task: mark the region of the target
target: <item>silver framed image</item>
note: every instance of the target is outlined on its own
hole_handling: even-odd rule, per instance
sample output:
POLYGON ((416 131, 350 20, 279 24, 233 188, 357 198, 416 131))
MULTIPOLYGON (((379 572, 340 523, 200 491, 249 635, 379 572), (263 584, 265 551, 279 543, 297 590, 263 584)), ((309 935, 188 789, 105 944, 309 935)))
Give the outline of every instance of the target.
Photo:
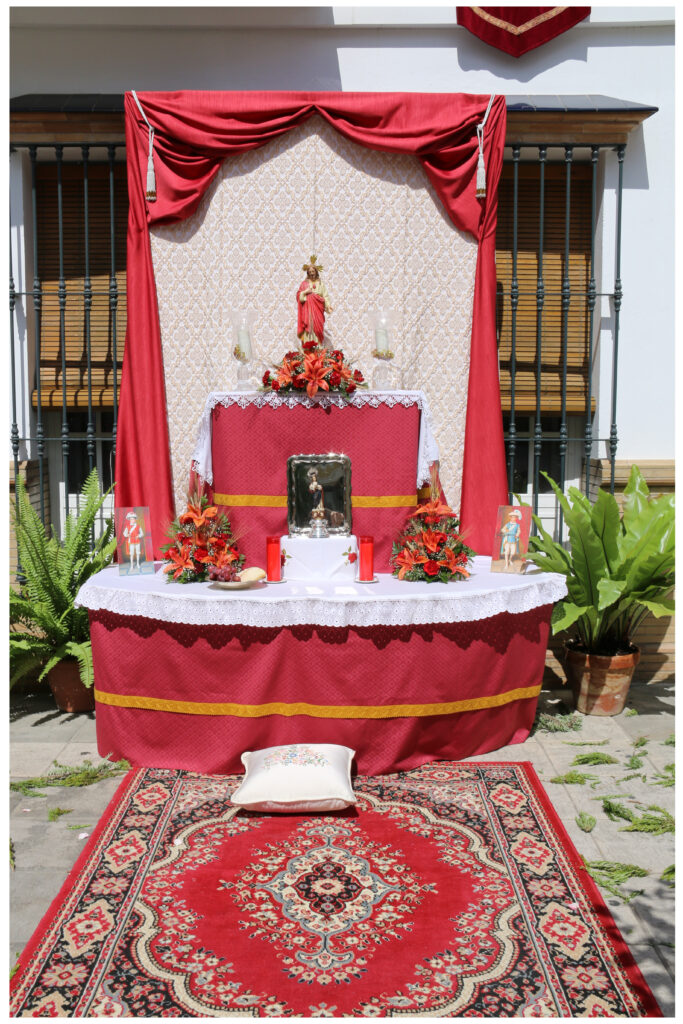
POLYGON ((351 533, 352 524, 351 497, 351 459, 343 454, 329 453, 325 454, 298 454, 289 457, 287 465, 288 519, 289 535, 347 535, 351 533))

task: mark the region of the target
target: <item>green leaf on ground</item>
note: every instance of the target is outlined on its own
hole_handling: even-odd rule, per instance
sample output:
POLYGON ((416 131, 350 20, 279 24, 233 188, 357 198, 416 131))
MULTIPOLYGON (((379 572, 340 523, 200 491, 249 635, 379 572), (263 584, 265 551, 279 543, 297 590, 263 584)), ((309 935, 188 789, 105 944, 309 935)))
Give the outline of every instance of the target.
POLYGON ((660 877, 662 881, 669 885, 671 887, 675 887, 675 865, 673 864, 666 868, 660 877))
POLYGON ((577 754, 572 762, 572 766, 583 765, 592 765, 613 764, 618 763, 617 759, 608 754, 600 752, 591 752, 583 754, 577 754))
POLYGON ((649 805, 646 809, 644 814, 639 817, 632 815, 630 819, 630 825, 621 829, 621 831, 642 832, 648 833, 654 835, 659 835, 675 832, 675 822, 673 817, 665 810, 655 805, 649 805))
POLYGON ((671 734, 667 739, 663 741, 664 745, 668 745, 675 746, 675 734, 671 734))
POLYGON ((624 806, 611 797, 605 797, 601 799, 604 813, 613 821, 624 820, 631 822, 634 820, 635 816, 634 812, 624 806))
POLYGON ((637 709, 635 708, 627 708, 624 713, 625 717, 637 716, 639 713, 637 709))
POLYGON ((659 785, 667 788, 675 786, 675 764, 671 763, 664 766, 664 771, 655 773, 655 779, 659 781, 653 781, 652 785, 659 785))
POLYGON ((16 973, 19 968, 19 954, 17 953, 15 957, 15 963, 10 968, 9 979, 10 977, 10 981, 16 973))
POLYGON ((643 759, 635 755, 631 755, 626 762, 626 767, 629 769, 639 769, 643 767, 643 759))
POLYGON ((647 737, 642 736, 634 741, 634 747, 638 749, 646 746, 649 741, 647 737))
POLYGON ((598 777, 593 775, 576 771, 571 771, 561 775, 556 776, 550 779, 552 783, 584 785, 588 782, 599 781, 598 777))
POLYGON ((580 747, 584 747, 589 746, 594 747, 598 747, 606 745, 610 741, 606 739, 602 741, 591 742, 589 741, 560 741, 565 745, 570 745, 580 747))
POLYGON ((621 784, 623 782, 630 781, 636 778, 640 778, 644 782, 646 782, 646 775, 643 773, 634 772, 616 780, 617 784, 621 784))
POLYGON ((10 783, 10 789, 21 793, 25 796, 45 796, 45 794, 37 791, 45 787, 59 786, 66 787, 80 787, 87 786, 107 778, 118 775, 130 769, 130 765, 125 759, 115 763, 103 762, 94 766, 91 761, 87 760, 80 766, 70 767, 62 765, 55 761, 55 769, 44 776, 36 777, 10 783))
POLYGON ((77 830, 88 829, 94 827, 90 824, 73 824, 67 825, 67 829, 73 830, 77 830))
POLYGON ((57 820, 61 816, 67 814, 72 813, 72 809, 64 809, 59 807, 51 808, 48 814, 48 820, 52 822, 57 820))
POLYGON ((575 822, 581 830, 586 833, 590 833, 596 825, 596 819, 591 815, 582 811, 576 817, 575 822))
POLYGON ((551 714, 545 713, 540 713, 537 717, 534 729, 547 732, 565 732, 578 731, 582 728, 583 722, 583 716, 577 713, 564 714, 560 713, 551 714))
POLYGON ((15 868, 15 851, 13 842, 10 836, 9 843, 9 849, 10 867, 13 871, 15 868))
POLYGON ((601 861, 585 862, 589 874, 600 887, 627 903, 637 896, 642 894, 642 890, 631 891, 627 893, 621 890, 620 886, 631 878, 640 878, 648 875, 648 871, 635 865, 616 862, 601 861))

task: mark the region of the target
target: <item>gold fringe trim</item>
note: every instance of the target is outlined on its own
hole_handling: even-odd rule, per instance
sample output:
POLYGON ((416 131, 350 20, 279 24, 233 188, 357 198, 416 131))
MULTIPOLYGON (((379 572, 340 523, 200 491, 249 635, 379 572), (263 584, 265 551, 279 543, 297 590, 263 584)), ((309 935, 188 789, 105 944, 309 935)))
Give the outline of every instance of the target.
POLYGON ((441 716, 501 706, 521 700, 537 697, 542 689, 540 685, 514 689, 503 693, 465 700, 426 704, 354 705, 318 705, 305 702, 252 704, 188 701, 111 693, 96 689, 95 698, 98 703, 110 706, 196 715, 229 716, 240 718, 257 718, 275 715, 289 717, 301 715, 316 718, 371 719, 441 716))
POLYGON ((518 26, 514 25, 506 20, 500 19, 492 15, 480 7, 473 7, 472 11, 476 14, 483 20, 495 27, 502 29, 515 36, 521 35, 543 23, 554 18, 559 14, 567 10, 567 7, 555 7, 518 26))

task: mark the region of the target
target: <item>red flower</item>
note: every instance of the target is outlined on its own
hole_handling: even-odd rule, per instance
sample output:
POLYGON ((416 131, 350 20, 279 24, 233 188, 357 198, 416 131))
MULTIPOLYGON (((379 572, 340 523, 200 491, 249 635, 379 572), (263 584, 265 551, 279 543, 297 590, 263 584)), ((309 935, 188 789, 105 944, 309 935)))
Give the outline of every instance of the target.
POLYGON ((263 385, 267 387, 270 383, 270 371, 266 371, 263 376, 262 381, 263 385))
POLYGON ((431 559, 424 563, 424 570, 426 574, 432 577, 438 575, 439 571, 439 564, 431 559))
POLYGON ((334 388, 338 387, 341 383, 341 376, 338 371, 334 371, 330 374, 329 381, 330 386, 334 388))
POLYGON ((294 387, 301 390, 305 390, 307 385, 306 377, 299 375, 293 379, 293 383, 294 387))
POLYGON ((355 563, 357 559, 357 554, 353 552, 351 552, 348 556, 348 562, 351 564, 355 563))
POLYGON ((353 373, 353 377, 356 382, 361 383, 365 380, 360 370, 356 369, 353 373))
POLYGON ((273 380, 271 384, 271 387, 272 391, 276 392, 280 390, 280 385, 278 381, 277 380, 273 380))
POLYGON ((339 361, 343 361, 344 355, 342 350, 333 350, 331 354, 332 358, 339 361))
POLYGON ((349 394, 353 393, 356 389, 356 384, 352 382, 351 382, 347 384, 346 393, 349 394))
POLYGON ((316 350, 318 346, 317 342, 312 340, 303 343, 302 348, 304 352, 308 353, 312 352, 316 350))

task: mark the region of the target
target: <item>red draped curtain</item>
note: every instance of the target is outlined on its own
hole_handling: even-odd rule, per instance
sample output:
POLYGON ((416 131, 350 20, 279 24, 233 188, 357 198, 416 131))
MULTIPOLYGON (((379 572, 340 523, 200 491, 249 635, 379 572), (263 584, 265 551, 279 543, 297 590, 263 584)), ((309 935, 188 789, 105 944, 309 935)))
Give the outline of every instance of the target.
POLYGON ((127 298, 128 316, 117 439, 116 506, 150 506, 155 553, 159 549, 174 513, 160 327, 149 234, 150 225, 179 222, 193 213, 225 158, 262 146, 317 113, 353 142, 380 151, 412 154, 418 157, 453 223, 478 240, 460 517, 471 545, 480 553, 491 553, 498 505, 508 501, 499 389, 495 320, 495 238, 498 183, 502 166, 506 115, 504 96, 493 98, 483 134, 486 194, 478 199, 476 185, 479 151, 477 128, 486 116, 490 96, 454 94, 259 92, 138 93, 144 117, 131 92, 125 95, 127 158, 130 208, 127 247, 127 298), (153 145, 156 201, 146 200, 150 127, 154 130, 153 145))

